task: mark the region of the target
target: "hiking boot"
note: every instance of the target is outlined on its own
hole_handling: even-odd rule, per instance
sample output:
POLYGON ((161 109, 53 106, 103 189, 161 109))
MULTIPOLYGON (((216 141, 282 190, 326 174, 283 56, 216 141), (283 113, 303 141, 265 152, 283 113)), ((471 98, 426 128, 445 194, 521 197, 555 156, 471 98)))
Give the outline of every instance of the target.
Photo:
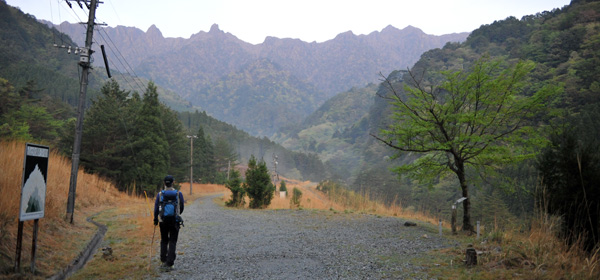
POLYGON ((171 271, 175 269, 174 265, 170 265, 172 266, 167 266, 166 269, 167 272, 171 271))
POLYGON ((160 266, 159 269, 163 271, 168 271, 166 270, 170 267, 165 263, 167 262, 163 262, 160 266))

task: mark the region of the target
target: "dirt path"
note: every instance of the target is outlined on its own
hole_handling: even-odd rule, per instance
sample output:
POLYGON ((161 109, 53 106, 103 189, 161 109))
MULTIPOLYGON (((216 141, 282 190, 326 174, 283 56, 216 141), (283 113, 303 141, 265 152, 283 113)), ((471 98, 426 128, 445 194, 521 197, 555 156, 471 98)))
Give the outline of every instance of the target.
POLYGON ((404 227, 402 219, 362 214, 343 214, 322 210, 243 210, 226 208, 215 204, 212 196, 203 198, 187 206, 183 216, 186 225, 180 232, 175 270, 170 272, 158 272, 158 254, 153 263, 155 270, 152 278, 167 279, 379 279, 383 278, 404 279, 426 279, 427 275, 418 263, 423 262, 428 250, 449 246, 449 242, 436 236, 434 230, 421 227, 404 227))

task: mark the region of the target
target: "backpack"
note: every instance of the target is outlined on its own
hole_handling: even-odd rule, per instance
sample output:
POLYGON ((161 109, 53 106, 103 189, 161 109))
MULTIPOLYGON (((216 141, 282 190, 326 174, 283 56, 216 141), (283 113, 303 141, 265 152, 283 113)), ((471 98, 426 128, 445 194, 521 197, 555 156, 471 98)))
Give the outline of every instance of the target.
POLYGON ((179 221, 180 217, 179 216, 179 192, 176 190, 164 190, 160 192, 159 209, 159 214, 161 221, 166 222, 174 222, 179 221))

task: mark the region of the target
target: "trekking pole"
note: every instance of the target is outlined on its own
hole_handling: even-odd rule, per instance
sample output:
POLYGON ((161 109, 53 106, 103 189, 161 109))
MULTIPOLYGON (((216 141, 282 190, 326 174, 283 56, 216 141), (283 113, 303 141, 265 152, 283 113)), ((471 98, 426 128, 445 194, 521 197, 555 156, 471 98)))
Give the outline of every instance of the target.
POLYGON ((152 239, 150 246, 150 250, 149 261, 148 270, 152 269, 151 268, 151 263, 152 253, 153 241, 155 236, 155 232, 156 226, 155 224, 154 227, 152 239))
POLYGON ((151 216, 151 208, 148 198, 146 191, 144 191, 145 197, 146 197, 146 201, 148 205, 148 215, 151 216))

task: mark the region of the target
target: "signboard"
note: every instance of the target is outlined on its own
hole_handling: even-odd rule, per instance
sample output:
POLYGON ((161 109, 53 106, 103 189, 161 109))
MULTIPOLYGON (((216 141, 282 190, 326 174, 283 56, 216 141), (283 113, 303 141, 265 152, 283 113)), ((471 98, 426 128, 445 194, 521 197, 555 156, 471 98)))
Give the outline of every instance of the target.
POLYGON ((49 148, 45 146, 27 143, 26 145, 25 152, 24 166, 23 170, 19 220, 22 221, 38 219, 44 217, 46 190, 48 164, 49 148))

